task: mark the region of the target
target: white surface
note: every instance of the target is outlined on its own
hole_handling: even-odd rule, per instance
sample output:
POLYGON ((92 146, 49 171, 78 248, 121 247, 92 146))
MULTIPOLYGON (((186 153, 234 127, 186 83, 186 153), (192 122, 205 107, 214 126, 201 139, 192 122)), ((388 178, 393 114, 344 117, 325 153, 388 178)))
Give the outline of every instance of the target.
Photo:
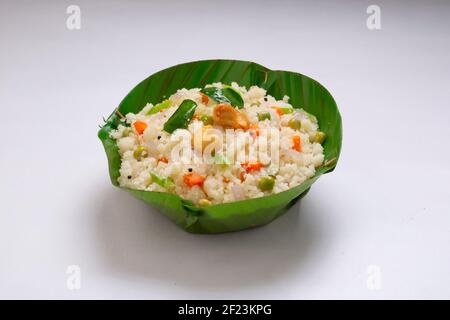
POLYGON ((116 1, 0 1, 0 105, 2 117, 0 207, 0 298, 383 298, 450 298, 450 179, 449 158, 450 117, 449 3, 420 1, 375 2, 382 9, 382 30, 372 32, 366 28, 366 8, 373 1, 312 1, 306 2, 280 1, 259 5, 253 0, 241 6, 233 1, 172 2, 116 1), (135 84, 160 69, 182 62, 221 57, 255 61, 273 69, 293 70, 309 75, 324 84, 335 97, 343 116, 344 136, 342 156, 335 172, 321 178, 302 201, 282 217, 266 227, 243 232, 212 236, 187 234, 144 204, 110 185, 104 151, 96 135, 98 126, 135 84), (69 4, 80 5, 82 13, 82 30, 66 30, 66 9, 69 4), (66 268, 73 264, 81 267, 81 290, 66 289, 66 268), (372 291, 367 286, 369 265, 379 266, 382 288, 372 291))

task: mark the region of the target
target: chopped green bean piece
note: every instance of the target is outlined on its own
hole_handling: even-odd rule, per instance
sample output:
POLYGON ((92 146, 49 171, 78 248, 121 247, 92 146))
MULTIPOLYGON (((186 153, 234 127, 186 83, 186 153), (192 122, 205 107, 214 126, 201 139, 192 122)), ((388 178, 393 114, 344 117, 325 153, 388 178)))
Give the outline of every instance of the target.
POLYGON ((138 146, 134 152, 133 155, 135 159, 139 160, 139 161, 148 156, 148 153, 145 147, 143 146, 138 146))
POLYGON ((257 114, 258 118, 259 121, 270 120, 271 120, 271 116, 269 112, 262 112, 257 114))

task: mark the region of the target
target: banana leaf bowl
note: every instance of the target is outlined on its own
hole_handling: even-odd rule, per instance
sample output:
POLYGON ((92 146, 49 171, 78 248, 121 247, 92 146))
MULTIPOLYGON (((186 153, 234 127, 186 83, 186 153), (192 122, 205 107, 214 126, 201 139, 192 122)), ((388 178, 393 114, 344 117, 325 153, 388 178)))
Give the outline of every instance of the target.
POLYGON ((182 88, 193 88, 202 87, 207 84, 217 82, 227 83, 236 82, 240 85, 248 87, 256 85, 266 89, 268 93, 278 99, 288 94, 291 103, 295 108, 302 108, 317 117, 321 129, 328 136, 323 145, 325 157, 324 164, 316 170, 315 175, 301 184, 286 191, 268 196, 205 207, 198 207, 172 193, 136 190, 124 188, 133 195, 154 207, 183 229, 193 233, 217 233, 241 230, 266 224, 283 214, 296 202, 306 194, 311 186, 321 175, 333 171, 336 166, 341 149, 342 135, 341 117, 334 99, 325 87, 316 81, 304 75, 295 72, 272 70, 252 62, 232 60, 205 60, 180 64, 155 73, 138 84, 123 100, 107 119, 97 134, 104 145, 108 161, 110 178, 113 185, 117 187, 121 160, 116 143, 110 136, 110 131, 116 129, 120 121, 120 114, 137 113, 148 103, 156 104, 182 88))

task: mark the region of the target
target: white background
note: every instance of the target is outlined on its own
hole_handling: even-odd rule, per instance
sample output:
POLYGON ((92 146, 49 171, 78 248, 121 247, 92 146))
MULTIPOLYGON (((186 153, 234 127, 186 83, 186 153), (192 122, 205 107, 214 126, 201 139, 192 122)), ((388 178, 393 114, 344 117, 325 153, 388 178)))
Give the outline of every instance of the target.
POLYGON ((0 106, 1 113, 0 246, 0 298, 289 298, 450 298, 450 164, 449 138, 450 62, 450 3, 446 1, 216 1, 2 1, 0 5, 0 106), (270 68, 297 71, 317 79, 334 95, 343 117, 344 133, 342 156, 335 172, 321 177, 302 202, 268 226, 248 231, 219 235, 192 235, 181 230, 151 208, 110 184, 105 153, 96 135, 103 116, 108 116, 135 84, 160 69, 184 62, 210 58, 228 58, 255 61, 270 68), (373 3, 381 7, 382 30, 372 31, 366 27, 366 7, 373 3), (81 30, 68 30, 66 9, 71 3, 81 6, 81 30), (79 265, 81 269, 81 289, 69 290, 66 286, 68 265, 79 265), (376 290, 366 284, 371 281, 368 266, 377 266, 382 285, 376 290))

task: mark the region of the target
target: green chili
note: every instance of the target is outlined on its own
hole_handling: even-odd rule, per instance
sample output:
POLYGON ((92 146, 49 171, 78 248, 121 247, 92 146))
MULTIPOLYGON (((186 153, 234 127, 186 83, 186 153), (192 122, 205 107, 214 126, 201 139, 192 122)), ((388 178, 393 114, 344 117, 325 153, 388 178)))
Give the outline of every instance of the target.
POLYGON ((150 109, 146 114, 147 115, 151 115, 168 108, 171 107, 172 103, 171 101, 167 99, 167 100, 164 101, 158 104, 157 104, 150 109))
POLYGON ((167 121, 164 125, 164 130, 169 133, 173 133, 177 129, 181 128, 185 129, 193 118, 197 105, 193 100, 187 99, 183 101, 175 112, 167 121))

